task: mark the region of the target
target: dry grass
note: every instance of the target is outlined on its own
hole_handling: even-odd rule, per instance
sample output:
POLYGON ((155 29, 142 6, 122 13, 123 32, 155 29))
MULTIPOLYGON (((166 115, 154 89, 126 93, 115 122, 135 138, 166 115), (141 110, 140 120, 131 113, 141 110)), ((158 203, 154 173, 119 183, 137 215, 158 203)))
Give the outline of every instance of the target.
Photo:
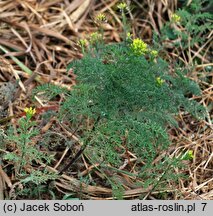
MULTIPOLYGON (((34 103, 30 99, 31 91, 35 86, 49 82, 69 88, 76 82, 73 74, 67 75, 66 68, 69 62, 82 56, 75 42, 96 30, 93 20, 96 13, 105 12, 109 21, 104 27, 106 41, 121 41, 120 35, 122 28, 121 18, 115 11, 118 0, 99 1, 89 0, 74 0, 70 3, 66 0, 42 0, 38 1, 32 0, 6 0, 0 2, 0 82, 10 81, 15 84, 15 80, 18 80, 19 89, 10 102, 4 104, 4 109, 8 109, 8 115, 20 114, 25 107, 32 106, 39 107, 58 106, 58 101, 50 103, 39 98, 34 103)), ((123 173, 109 171, 105 174, 116 176, 125 188, 124 197, 128 199, 138 198, 143 193, 147 199, 155 199, 157 193, 168 192, 170 195, 169 199, 213 199, 213 140, 211 119, 213 114, 210 108, 208 119, 200 121, 196 121, 186 114, 181 112, 177 118, 180 125, 179 129, 171 129, 171 139, 173 144, 170 151, 164 153, 175 158, 181 151, 193 150, 195 156, 192 161, 187 162, 187 169, 181 170, 176 169, 175 172, 189 175, 189 179, 180 179, 178 184, 169 186, 165 191, 158 191, 153 188, 134 188, 133 183, 141 180, 123 173)), ((150 0, 142 1, 133 0, 134 6, 128 14, 133 35, 138 36, 150 43, 153 31, 159 33, 159 29, 177 7, 179 2, 163 0, 159 1, 150 0)), ((181 52, 179 56, 186 65, 190 64, 196 55, 202 60, 203 64, 197 65, 190 77, 201 84, 203 95, 196 99, 206 107, 210 107, 213 102, 212 87, 213 73, 205 73, 204 67, 213 65, 208 56, 212 39, 212 32, 208 32, 209 43, 188 52, 189 56, 185 59, 185 54, 181 52), (201 81, 198 77, 198 73, 209 78, 210 82, 201 81), (204 57, 199 53, 205 49, 204 57)), ((112 190, 100 184, 96 186, 86 185, 76 178, 63 174, 55 183, 55 189, 61 194, 81 191, 81 199, 112 199, 112 190)), ((0 199, 4 199, 4 194, 11 198, 15 198, 14 189, 21 186, 21 182, 14 182, 14 176, 9 176, 0 166, 0 199)), ((58 132, 64 136, 76 139, 63 125, 57 125, 57 120, 53 119, 40 129, 45 133, 54 123, 59 127, 58 132)), ((87 164, 84 154, 81 171, 83 177, 100 164, 87 164)), ((54 167, 48 168, 56 173, 61 166, 65 157, 69 153, 66 147, 54 167)), ((172 51, 169 55, 170 61, 178 56, 172 51)), ((135 155, 129 152, 134 168, 135 155)), ((17 119, 13 118, 11 121, 16 128, 17 119)), ((96 171, 98 178, 103 179, 102 174, 96 171)), ((121 168, 125 170, 126 164, 121 168)), ((2 129, 6 125, 2 124, 2 129)))

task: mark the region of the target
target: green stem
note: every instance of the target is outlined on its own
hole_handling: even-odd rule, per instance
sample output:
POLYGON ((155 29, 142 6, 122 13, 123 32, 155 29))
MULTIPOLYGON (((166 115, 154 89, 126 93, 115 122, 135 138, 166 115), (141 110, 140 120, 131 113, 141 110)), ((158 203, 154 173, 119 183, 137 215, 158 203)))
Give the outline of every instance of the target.
MULTIPOLYGON (((21 171, 24 164, 24 160, 27 150, 27 140, 25 136, 23 140, 20 144, 21 146, 20 145, 21 149, 21 159, 20 164, 18 169, 18 173, 19 175, 21 171)), ((26 117, 26 121, 24 123, 22 131, 22 134, 26 135, 28 132, 28 127, 30 119, 30 117, 26 117)))

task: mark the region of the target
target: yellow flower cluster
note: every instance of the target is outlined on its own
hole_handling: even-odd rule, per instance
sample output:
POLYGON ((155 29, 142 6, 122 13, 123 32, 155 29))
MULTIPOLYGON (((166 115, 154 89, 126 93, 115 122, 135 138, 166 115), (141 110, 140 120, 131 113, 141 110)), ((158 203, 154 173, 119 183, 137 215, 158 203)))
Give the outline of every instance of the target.
POLYGON ((136 40, 135 38, 130 46, 133 51, 136 55, 140 55, 145 54, 148 50, 148 46, 145 42, 138 38, 136 38, 136 40))
POLYGON ((159 77, 158 78, 157 76, 156 81, 159 86, 163 86, 161 85, 166 81, 164 80, 159 77))
POLYGON ((176 23, 179 22, 180 22, 181 18, 180 16, 174 13, 174 14, 171 15, 171 17, 172 21, 176 23))
POLYGON ((194 157, 193 152, 194 151, 190 150, 189 149, 188 154, 189 159, 193 159, 194 157))
POLYGON ((86 47, 87 43, 87 40, 85 39, 80 39, 77 44, 81 47, 86 47))
POLYGON ((150 50, 152 51, 150 53, 152 57, 156 58, 158 55, 158 51, 154 50, 150 50))
POLYGON ((34 107, 34 110, 31 106, 30 108, 25 108, 24 111, 26 114, 27 115, 32 116, 36 113, 36 109, 34 107))
POLYGON ((119 3, 117 6, 118 9, 123 10, 127 9, 127 4, 125 3, 119 3))
POLYGON ((132 34, 129 32, 127 32, 126 38, 127 40, 131 40, 132 38, 132 34))
POLYGON ((95 17, 95 22, 98 24, 100 24, 104 22, 107 22, 107 19, 105 14, 101 13, 99 14, 95 17))
POLYGON ((184 153, 181 157, 182 160, 192 160, 194 157, 193 151, 192 150, 188 150, 188 151, 184 153))
POLYGON ((101 41, 102 37, 102 35, 100 33, 96 32, 92 33, 91 32, 90 39, 90 43, 93 44, 97 43, 97 42, 101 41))

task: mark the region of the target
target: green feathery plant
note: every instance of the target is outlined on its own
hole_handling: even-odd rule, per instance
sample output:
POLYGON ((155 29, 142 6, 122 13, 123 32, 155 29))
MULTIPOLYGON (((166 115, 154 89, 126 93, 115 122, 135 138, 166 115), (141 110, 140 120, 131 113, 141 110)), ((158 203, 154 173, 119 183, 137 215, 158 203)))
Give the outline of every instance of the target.
POLYGON ((39 134, 39 132, 36 127, 36 122, 31 119, 35 113, 35 109, 29 108, 25 109, 26 116, 21 118, 18 122, 19 127, 14 131, 13 127, 8 128, 7 133, 0 132, 0 138, 2 138, 3 142, 6 146, 10 143, 16 143, 16 151, 7 152, 2 156, 3 160, 9 161, 14 164, 14 168, 17 181, 19 178, 21 183, 25 186, 22 190, 17 193, 17 195, 21 194, 23 195, 27 191, 35 192, 33 185, 37 185, 38 186, 48 181, 48 180, 52 180, 56 178, 56 174, 48 172, 45 168, 43 170, 38 170, 34 169, 34 165, 38 162, 46 162, 48 165, 52 161, 53 157, 44 152, 40 151, 37 147, 33 141, 35 137, 39 134))
MULTIPOLYGON (((203 0, 193 0, 188 6, 184 6, 175 13, 171 15, 171 21, 166 23, 161 30, 161 36, 158 40, 156 36, 155 39, 156 45, 161 41, 170 40, 175 41, 170 44, 170 48, 177 49, 178 51, 182 51, 184 56, 191 56, 188 62, 193 63, 200 60, 196 56, 196 52, 198 48, 211 43, 212 40, 211 37, 208 37, 208 32, 212 31, 213 25, 213 14, 206 11, 205 13, 202 9, 204 8, 203 4, 208 3, 211 7, 212 3, 209 1, 203 0)), ((205 51, 200 50, 199 54, 204 55, 205 51)))
MULTIPOLYGON (((158 181, 160 174, 167 166, 168 170, 160 179, 165 182, 169 178, 176 178, 172 175, 172 167, 178 166, 178 160, 172 161, 165 156, 158 164, 153 165, 154 159, 167 149, 170 143, 167 131, 168 126, 177 126, 174 116, 181 110, 184 110, 199 118, 203 117, 205 112, 204 108, 195 101, 188 98, 191 96, 200 94, 199 86, 194 82, 184 76, 184 68, 176 67, 174 73, 170 73, 169 66, 167 62, 161 57, 157 50, 151 48, 139 38, 132 39, 130 34, 127 32, 125 41, 121 43, 107 45, 99 42, 100 38, 92 36, 91 43, 81 40, 78 44, 82 47, 84 56, 81 60, 76 60, 69 64, 68 70, 73 69, 77 77, 77 85, 70 91, 63 89, 65 100, 61 105, 59 115, 60 121, 69 121, 75 133, 79 134, 83 143, 86 147, 85 154, 92 163, 101 163, 100 167, 111 166, 118 168, 123 164, 124 160, 123 156, 126 150, 133 152, 138 157, 138 163, 146 164, 138 169, 139 176, 144 177, 144 182, 148 185, 158 181), (89 43, 89 47, 86 47, 86 43, 89 43)), ((51 98, 62 92, 62 88, 51 85, 45 85, 37 88, 36 92, 42 91, 51 98)), ((121 197, 119 187, 122 187, 108 178, 118 197, 121 197)))

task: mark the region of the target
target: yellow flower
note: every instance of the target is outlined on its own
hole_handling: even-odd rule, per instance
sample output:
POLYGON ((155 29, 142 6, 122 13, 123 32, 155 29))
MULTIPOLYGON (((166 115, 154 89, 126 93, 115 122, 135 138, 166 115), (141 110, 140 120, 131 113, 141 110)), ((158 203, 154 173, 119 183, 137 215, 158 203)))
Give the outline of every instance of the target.
POLYGON ((180 22, 181 18, 180 16, 174 13, 174 14, 171 15, 171 17, 172 21, 176 23, 179 22, 180 22))
POLYGON ((126 38, 127 40, 131 40, 132 38, 132 34, 129 32, 127 32, 126 38))
POLYGON ((193 152, 194 151, 190 150, 188 151, 188 155, 187 155, 189 159, 193 159, 194 157, 193 152))
POLYGON ((90 39, 90 43, 93 44, 97 43, 97 42, 101 41, 102 37, 102 35, 100 33, 96 32, 92 33, 91 32, 90 39))
POLYGON ((158 51, 154 50, 151 50, 150 54, 153 56, 151 57, 155 57, 154 58, 158 56, 158 51))
POLYGON ((107 19, 105 14, 101 13, 99 14, 95 17, 95 22, 98 24, 100 24, 104 22, 107 22, 107 19))
POLYGON ((194 158, 193 151, 191 150, 189 150, 183 154, 181 158, 183 160, 190 160, 194 158))
POLYGON ((159 77, 158 78, 157 76, 156 81, 158 85, 162 86, 162 84, 166 81, 164 80, 159 77))
POLYGON ((32 116, 36 113, 36 109, 34 107, 34 110, 31 106, 30 108, 25 108, 24 111, 26 114, 27 115, 32 116))
POLYGON ((125 3, 119 3, 117 6, 118 9, 123 10, 127 9, 127 4, 125 3))
POLYGON ((140 55, 145 54, 148 50, 148 45, 140 39, 138 37, 136 40, 135 38, 130 46, 133 51, 136 55, 140 55))
POLYGON ((85 39, 80 39, 77 44, 81 47, 86 47, 87 43, 87 40, 85 39))

